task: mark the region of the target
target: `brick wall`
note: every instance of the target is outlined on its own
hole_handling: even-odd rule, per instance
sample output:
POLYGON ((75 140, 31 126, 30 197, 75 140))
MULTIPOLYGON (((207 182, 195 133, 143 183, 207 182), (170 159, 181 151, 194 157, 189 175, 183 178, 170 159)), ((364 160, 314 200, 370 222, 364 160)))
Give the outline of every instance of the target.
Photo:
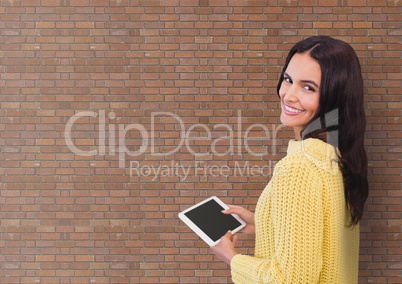
MULTIPOLYGON (((178 212, 210 195, 217 195, 228 203, 243 205, 253 211, 259 195, 270 178, 274 164, 281 158, 292 133, 278 124, 278 101, 275 92, 278 75, 289 47, 304 37, 319 34, 331 35, 351 43, 360 57, 364 73, 368 122, 366 145, 370 161, 369 178, 371 190, 361 230, 360 283, 402 283, 402 270, 401 85, 401 2, 390 0, 218 0, 0 0, 0 283, 231 283, 227 266, 216 260, 207 247, 177 219, 178 212)), ((240 236, 239 253, 253 253, 253 240, 240 236)))

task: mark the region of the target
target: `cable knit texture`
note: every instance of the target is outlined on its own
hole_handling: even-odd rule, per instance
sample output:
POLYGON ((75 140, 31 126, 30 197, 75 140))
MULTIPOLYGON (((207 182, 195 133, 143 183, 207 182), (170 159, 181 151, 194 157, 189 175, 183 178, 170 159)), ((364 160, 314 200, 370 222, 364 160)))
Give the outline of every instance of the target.
POLYGON ((317 139, 309 139, 301 141, 290 140, 287 152, 287 156, 277 163, 271 180, 262 193, 258 201, 255 214, 256 239, 254 256, 236 255, 231 262, 232 281, 237 284, 270 283, 309 283, 352 284, 358 282, 359 230, 359 226, 347 227, 349 215, 345 202, 343 180, 337 162, 337 157, 334 147, 317 139))

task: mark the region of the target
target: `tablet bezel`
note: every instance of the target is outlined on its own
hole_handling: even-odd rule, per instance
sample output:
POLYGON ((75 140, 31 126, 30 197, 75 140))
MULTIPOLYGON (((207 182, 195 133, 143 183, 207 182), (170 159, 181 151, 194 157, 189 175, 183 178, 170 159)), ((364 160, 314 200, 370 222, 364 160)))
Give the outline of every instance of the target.
MULTIPOLYGON (((224 210, 229 208, 226 204, 217 197, 216 196, 212 196, 208 198, 179 213, 179 218, 191 229, 205 242, 211 247, 216 245, 220 242, 220 238, 216 241, 214 241, 206 234, 194 223, 185 214, 206 203, 212 200, 216 201, 223 209, 224 210)), ((230 231, 234 234, 239 231, 245 227, 246 225, 245 221, 240 218, 237 214, 229 214, 232 215, 241 225, 237 227, 230 231)))

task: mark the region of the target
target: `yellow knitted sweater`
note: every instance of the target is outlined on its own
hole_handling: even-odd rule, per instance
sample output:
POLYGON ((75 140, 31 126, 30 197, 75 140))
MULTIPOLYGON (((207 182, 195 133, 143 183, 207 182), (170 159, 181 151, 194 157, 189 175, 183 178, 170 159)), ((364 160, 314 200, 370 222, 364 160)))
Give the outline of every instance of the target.
POLYGON ((358 226, 347 227, 349 216, 344 197, 344 189, 342 175, 336 162, 337 158, 333 147, 328 144, 317 139, 309 139, 301 141, 291 140, 288 145, 287 156, 277 163, 271 180, 262 193, 258 201, 255 214, 255 222, 256 238, 254 256, 250 256, 238 254, 231 260, 231 272, 233 282, 237 284, 270 283, 310 283, 350 284, 357 283, 358 279, 359 230, 358 226))

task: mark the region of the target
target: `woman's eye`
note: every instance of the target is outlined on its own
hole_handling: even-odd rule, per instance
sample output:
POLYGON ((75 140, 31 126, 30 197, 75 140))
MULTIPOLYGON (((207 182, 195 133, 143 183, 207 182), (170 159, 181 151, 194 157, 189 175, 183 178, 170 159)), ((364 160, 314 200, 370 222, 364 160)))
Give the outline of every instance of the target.
POLYGON ((314 92, 315 90, 315 89, 308 85, 304 86, 304 88, 308 91, 314 92))
POLYGON ((288 77, 284 77, 284 81, 288 83, 292 83, 292 80, 288 77))

